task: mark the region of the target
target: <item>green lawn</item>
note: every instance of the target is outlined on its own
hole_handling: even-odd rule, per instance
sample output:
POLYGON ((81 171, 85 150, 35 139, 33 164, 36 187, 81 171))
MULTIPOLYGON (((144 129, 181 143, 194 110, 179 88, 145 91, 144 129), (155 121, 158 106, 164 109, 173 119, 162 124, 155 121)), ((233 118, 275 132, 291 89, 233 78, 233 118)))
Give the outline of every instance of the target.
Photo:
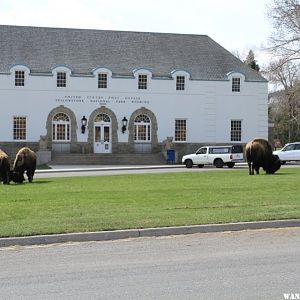
POLYGON ((247 170, 232 170, 201 172, 191 172, 159 174, 108 176, 40 179, 34 179, 34 183, 0 185, 0 237, 58 233, 137 228, 214 223, 295 218, 300 218, 300 168, 286 168, 280 170, 274 175, 259 175, 249 176, 247 170))

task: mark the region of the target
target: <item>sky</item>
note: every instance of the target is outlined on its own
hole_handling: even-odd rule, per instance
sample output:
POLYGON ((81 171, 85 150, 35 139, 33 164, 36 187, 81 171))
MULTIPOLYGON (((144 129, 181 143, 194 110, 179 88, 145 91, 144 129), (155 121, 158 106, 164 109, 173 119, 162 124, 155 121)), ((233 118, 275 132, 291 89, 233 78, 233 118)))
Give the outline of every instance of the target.
POLYGON ((203 34, 209 36, 231 52, 238 53, 244 58, 250 49, 254 50, 255 56, 259 65, 263 66, 267 63, 268 57, 262 49, 267 43, 272 30, 271 24, 267 16, 267 6, 273 0, 153 0, 149 1, 137 0, 0 0, 0 25, 14 25, 95 29, 157 32, 193 34, 203 34))

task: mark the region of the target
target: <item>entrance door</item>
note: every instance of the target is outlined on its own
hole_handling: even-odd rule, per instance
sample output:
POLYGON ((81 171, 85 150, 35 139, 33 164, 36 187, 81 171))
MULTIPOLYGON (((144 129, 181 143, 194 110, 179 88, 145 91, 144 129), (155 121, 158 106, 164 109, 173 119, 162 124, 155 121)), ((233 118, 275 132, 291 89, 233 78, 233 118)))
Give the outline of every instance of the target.
POLYGON ((109 125, 105 124, 99 124, 95 123, 94 126, 94 153, 111 153, 111 128, 109 123, 109 125))

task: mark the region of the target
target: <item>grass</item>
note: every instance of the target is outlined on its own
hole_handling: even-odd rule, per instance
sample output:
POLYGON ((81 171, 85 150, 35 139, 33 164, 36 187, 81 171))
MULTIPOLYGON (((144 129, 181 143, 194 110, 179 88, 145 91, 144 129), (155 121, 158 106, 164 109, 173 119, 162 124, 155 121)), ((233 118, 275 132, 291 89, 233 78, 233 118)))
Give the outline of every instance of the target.
POLYGON ((249 176, 247 170, 234 170, 135 175, 38 179, 34 179, 34 183, 0 185, 0 237, 75 232, 168 226, 248 221, 295 218, 300 218, 300 168, 284 168, 274 175, 259 175, 249 176))

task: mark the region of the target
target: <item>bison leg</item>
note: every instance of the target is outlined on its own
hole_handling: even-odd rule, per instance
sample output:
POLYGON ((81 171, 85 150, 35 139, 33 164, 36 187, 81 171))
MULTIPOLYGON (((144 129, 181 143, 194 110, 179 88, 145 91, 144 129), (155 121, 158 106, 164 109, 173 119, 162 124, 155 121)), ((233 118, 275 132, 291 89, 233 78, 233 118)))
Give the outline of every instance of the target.
MULTIPOLYGON (((9 173, 7 172, 3 172, 1 176, 2 178, 3 184, 9 184, 9 173)), ((1 179, 0 182, 1 184, 1 179)))
POLYGON ((252 162, 249 162, 248 165, 249 171, 249 175, 254 175, 254 166, 252 162))
POLYGON ((33 179, 34 172, 31 171, 33 170, 27 170, 26 174, 27 174, 28 179, 29 183, 32 183, 33 179))
POLYGON ((9 172, 6 172, 4 177, 3 180, 4 185, 5 184, 9 184, 10 183, 9 180, 9 172))
POLYGON ((249 162, 248 163, 249 175, 252 175, 251 168, 252 168, 251 165, 253 163, 249 162))
POLYGON ((252 166, 253 170, 252 168, 253 175, 254 173, 254 169, 256 173, 258 176, 259 174, 259 169, 260 167, 258 163, 254 162, 252 166))

